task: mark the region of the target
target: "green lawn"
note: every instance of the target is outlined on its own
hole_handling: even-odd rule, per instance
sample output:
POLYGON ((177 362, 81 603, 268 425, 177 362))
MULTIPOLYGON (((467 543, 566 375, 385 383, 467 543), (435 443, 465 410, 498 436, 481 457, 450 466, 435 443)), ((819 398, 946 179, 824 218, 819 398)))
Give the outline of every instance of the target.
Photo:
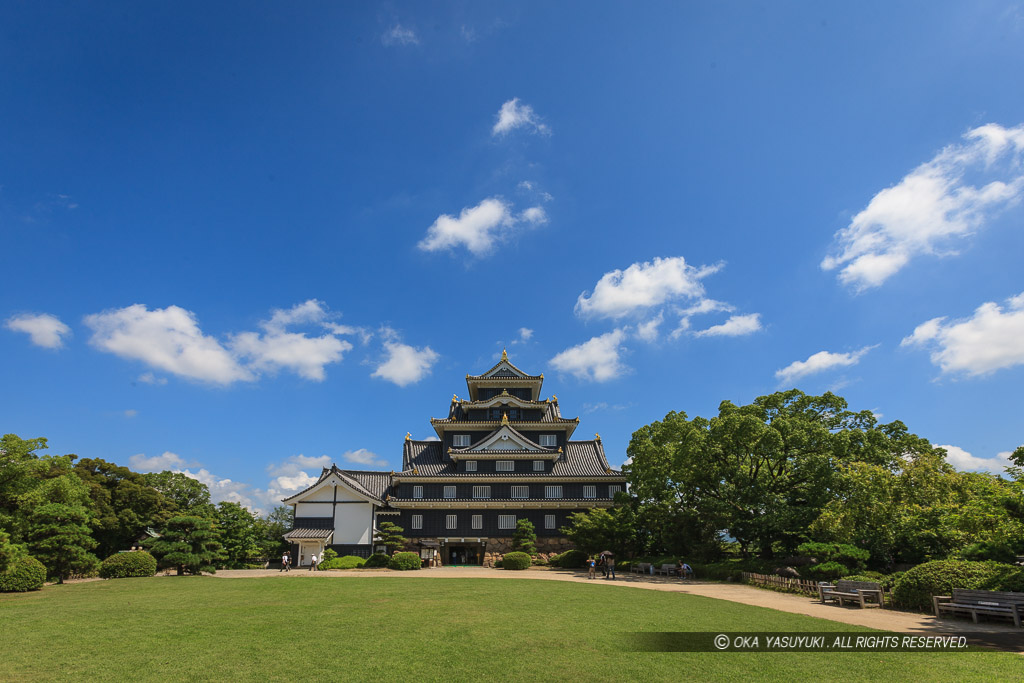
POLYGON ((126 579, 48 587, 41 592, 0 596, 0 680, 100 679, 231 680, 453 680, 499 679, 553 681, 749 680, 800 681, 826 679, 861 680, 1019 680, 1024 672, 1024 658, 1008 653, 657 653, 625 651, 624 631, 856 631, 844 624, 696 596, 603 585, 586 585, 538 580, 438 579, 398 576, 379 578, 282 577, 243 579, 200 577, 126 579))

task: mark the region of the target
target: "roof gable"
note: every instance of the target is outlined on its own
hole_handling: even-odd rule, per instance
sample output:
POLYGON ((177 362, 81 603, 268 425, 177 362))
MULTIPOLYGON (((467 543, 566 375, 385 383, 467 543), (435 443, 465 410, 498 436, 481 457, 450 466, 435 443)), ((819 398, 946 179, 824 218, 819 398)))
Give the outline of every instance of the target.
POLYGON ((507 424, 503 424, 499 429, 470 448, 464 449, 465 454, 479 451, 545 451, 549 450, 532 441, 507 424))

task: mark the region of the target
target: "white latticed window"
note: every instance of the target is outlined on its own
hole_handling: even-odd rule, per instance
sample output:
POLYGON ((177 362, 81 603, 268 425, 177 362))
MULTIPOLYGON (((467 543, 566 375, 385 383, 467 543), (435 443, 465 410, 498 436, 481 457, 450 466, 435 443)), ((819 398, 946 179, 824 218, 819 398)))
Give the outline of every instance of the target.
POLYGON ((614 498, 615 494, 619 493, 622 490, 620 485, 609 485, 609 498, 614 498))
POLYGON ((457 434, 453 436, 453 447, 466 447, 470 446, 471 435, 466 434, 457 434))
POLYGON ((549 515, 545 515, 545 529, 555 529, 555 515, 551 514, 547 514, 549 515))
POLYGON ((482 529, 482 515, 472 515, 472 529, 477 530, 482 529))
POLYGON ((466 461, 465 468, 467 472, 473 472, 477 471, 477 461, 466 461))
POLYGON ((553 448, 557 446, 557 435, 540 435, 540 439, 539 444, 544 447, 548 447, 553 448))
POLYGON ((452 485, 445 485, 444 488, 444 498, 452 498, 452 499, 456 498, 456 486, 452 485))
POLYGON ((590 499, 596 498, 596 485, 583 485, 583 498, 590 499))
POLYGON ((533 463, 533 471, 544 471, 544 461, 540 460, 534 460, 533 463))
POLYGON ((423 515, 411 515, 411 525, 412 529, 417 530, 421 530, 423 523, 423 515))
POLYGON ((497 460, 496 463, 496 471, 501 472, 510 472, 514 471, 514 461, 507 461, 497 460))
POLYGON ((452 514, 446 516, 446 530, 452 530, 457 529, 457 515, 452 514))
POLYGON ((511 498, 529 498, 529 486, 511 486, 511 498))
POLYGON ((423 486, 418 485, 413 487, 413 498, 422 499, 423 497, 423 486))
POLYGON ((504 530, 511 529, 515 529, 515 515, 498 515, 498 528, 504 530))
POLYGON ((562 486, 558 485, 559 486, 545 486, 545 498, 562 498, 562 486))
POLYGON ((491 486, 473 486, 473 498, 491 498, 491 486))

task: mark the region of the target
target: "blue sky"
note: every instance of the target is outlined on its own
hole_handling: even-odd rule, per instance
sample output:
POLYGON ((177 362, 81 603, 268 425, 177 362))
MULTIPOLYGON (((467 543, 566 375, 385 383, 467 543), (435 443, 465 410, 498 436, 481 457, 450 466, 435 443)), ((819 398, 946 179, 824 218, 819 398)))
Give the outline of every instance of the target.
POLYGON ((280 3, 8 3, 0 8, 0 343, 0 428, 24 437, 47 436, 53 451, 103 458, 139 469, 183 469, 209 483, 215 495, 265 509, 332 461, 349 468, 399 468, 403 435, 430 437, 429 417, 445 415, 452 394, 465 395, 464 375, 488 369, 506 346, 513 363, 546 376, 544 396, 558 395, 564 414, 581 416, 577 439, 600 433, 613 463, 621 463, 632 431, 674 409, 710 417, 724 398, 741 404, 777 389, 830 390, 943 446, 960 468, 1001 471, 1002 458, 1022 442, 1024 361, 1024 91, 1024 6, 1020 3, 856 3, 822 8, 813 3, 463 3, 280 3))

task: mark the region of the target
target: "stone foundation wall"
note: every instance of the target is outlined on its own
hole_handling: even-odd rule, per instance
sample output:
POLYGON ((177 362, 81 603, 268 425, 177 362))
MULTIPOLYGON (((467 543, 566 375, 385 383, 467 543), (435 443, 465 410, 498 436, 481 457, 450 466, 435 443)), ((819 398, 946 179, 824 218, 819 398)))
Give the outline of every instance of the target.
MULTIPOLYGON (((495 562, 500 559, 507 553, 512 551, 512 537, 504 538, 488 538, 482 566, 489 567, 494 567, 495 562)), ((539 556, 546 560, 549 556, 561 553, 572 548, 572 543, 566 537, 543 537, 537 539, 535 543, 539 556)))

